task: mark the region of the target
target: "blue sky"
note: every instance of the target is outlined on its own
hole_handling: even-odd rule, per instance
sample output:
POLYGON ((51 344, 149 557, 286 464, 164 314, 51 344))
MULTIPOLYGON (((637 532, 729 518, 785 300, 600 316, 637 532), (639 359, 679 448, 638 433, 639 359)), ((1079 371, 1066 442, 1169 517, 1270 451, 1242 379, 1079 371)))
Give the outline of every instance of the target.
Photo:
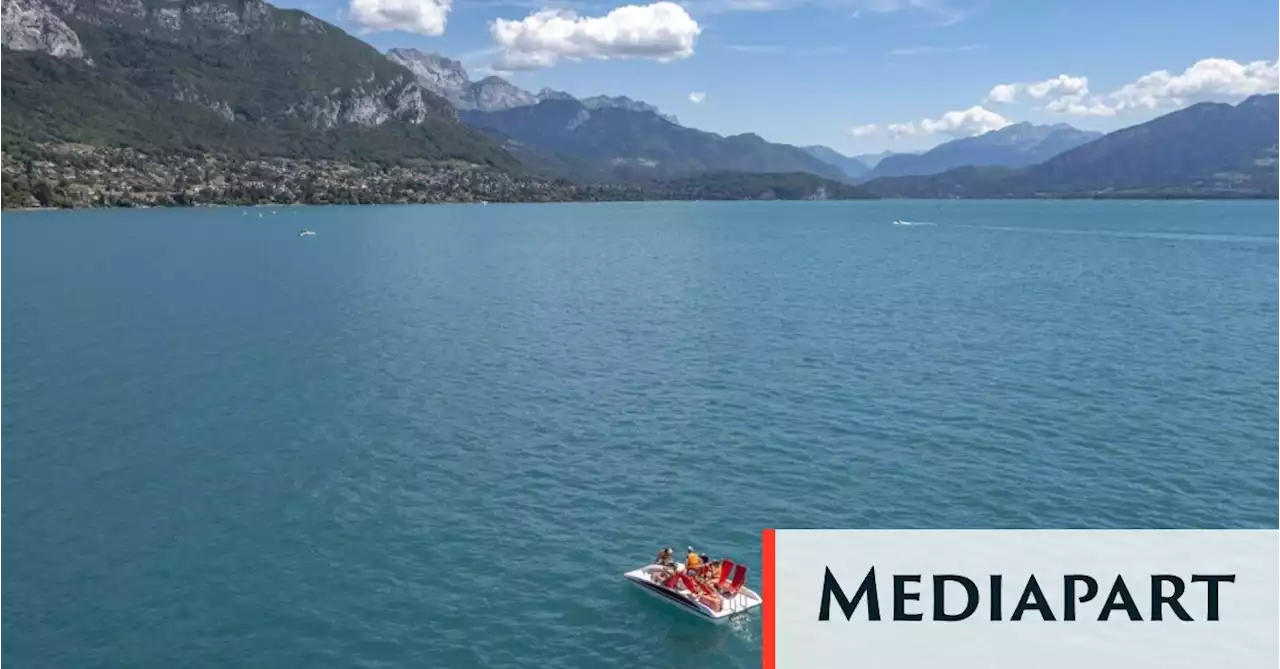
POLYGON ((475 80, 494 71, 526 89, 549 87, 580 95, 626 95, 654 104, 689 126, 725 134, 755 132, 770 140, 799 144, 824 144, 849 154, 884 150, 916 150, 1012 122, 1063 123, 1105 131, 1137 123, 1201 99, 1235 101, 1250 93, 1276 90, 1278 8, 1273 0, 1162 1, 1040 0, 691 0, 657 8, 636 0, 643 11, 609 14, 626 2, 514 0, 283 0, 280 5, 305 9, 380 48, 413 47, 462 59, 475 80), (492 26, 498 20, 511 22, 503 33, 492 26), (701 104, 691 101, 691 93, 703 93, 701 104))

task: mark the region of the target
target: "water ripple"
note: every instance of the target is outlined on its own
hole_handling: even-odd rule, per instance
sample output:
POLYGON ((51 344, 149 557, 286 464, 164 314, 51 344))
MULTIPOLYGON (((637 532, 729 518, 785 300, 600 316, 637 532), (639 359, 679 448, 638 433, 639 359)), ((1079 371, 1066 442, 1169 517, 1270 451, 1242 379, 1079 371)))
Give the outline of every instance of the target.
POLYGON ((662 545, 694 544, 758 568, 759 530, 766 527, 1276 527, 1277 270, 1272 203, 908 203, 302 208, 287 222, 248 223, 231 211, 15 215, 6 219, 4 416, 4 659, 22 666, 584 667, 692 664, 706 668, 759 666, 759 619, 712 630, 630 588, 618 577, 662 545), (896 219, 937 222, 909 231, 884 224, 896 219), (298 221, 321 233, 299 245, 298 221))

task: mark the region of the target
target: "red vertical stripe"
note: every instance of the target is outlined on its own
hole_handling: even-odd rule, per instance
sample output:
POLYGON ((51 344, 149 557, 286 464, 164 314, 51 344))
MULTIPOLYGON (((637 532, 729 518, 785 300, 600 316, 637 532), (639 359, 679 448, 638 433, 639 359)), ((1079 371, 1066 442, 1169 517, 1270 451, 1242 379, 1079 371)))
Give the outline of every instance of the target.
POLYGON ((763 635, 763 669, 776 669, 775 620, 775 529, 764 529, 762 540, 762 565, 763 579, 762 583, 763 635))

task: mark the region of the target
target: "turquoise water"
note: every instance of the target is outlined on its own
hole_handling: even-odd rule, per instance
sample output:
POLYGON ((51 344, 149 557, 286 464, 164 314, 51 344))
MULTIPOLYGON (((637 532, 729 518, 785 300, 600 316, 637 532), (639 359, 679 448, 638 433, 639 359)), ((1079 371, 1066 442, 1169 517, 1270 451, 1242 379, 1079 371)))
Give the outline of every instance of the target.
POLYGON ((759 567, 759 531, 766 527, 1277 527, 1277 203, 864 202, 526 205, 45 213, 5 215, 3 233, 3 663, 16 667, 759 667, 759 617, 712 629, 627 586, 618 575, 648 560, 660 545, 695 546, 759 567))

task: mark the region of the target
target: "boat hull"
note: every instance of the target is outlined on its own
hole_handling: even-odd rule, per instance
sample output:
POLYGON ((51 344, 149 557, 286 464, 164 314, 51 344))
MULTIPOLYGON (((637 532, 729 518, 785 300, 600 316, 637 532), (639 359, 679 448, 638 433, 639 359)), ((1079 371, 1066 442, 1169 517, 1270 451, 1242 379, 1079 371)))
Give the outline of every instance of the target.
POLYGON ((747 588, 743 588, 732 597, 725 597, 720 611, 716 611, 696 600, 686 592, 666 587, 654 575, 662 570, 659 565, 649 565, 624 574, 625 578, 651 595, 663 600, 700 619, 713 624, 723 624, 736 617, 749 611, 762 603, 758 594, 747 588))

